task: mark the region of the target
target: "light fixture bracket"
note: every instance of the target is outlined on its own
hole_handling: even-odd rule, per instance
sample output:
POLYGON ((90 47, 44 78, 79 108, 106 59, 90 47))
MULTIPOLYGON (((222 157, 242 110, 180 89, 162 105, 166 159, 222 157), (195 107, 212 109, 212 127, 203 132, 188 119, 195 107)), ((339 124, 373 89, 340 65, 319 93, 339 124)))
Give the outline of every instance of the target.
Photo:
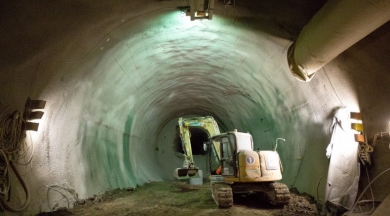
POLYGON ((191 21, 193 21, 196 19, 207 19, 211 20, 213 15, 214 7, 215 0, 189 0, 190 6, 189 10, 186 14, 191 17, 191 21))

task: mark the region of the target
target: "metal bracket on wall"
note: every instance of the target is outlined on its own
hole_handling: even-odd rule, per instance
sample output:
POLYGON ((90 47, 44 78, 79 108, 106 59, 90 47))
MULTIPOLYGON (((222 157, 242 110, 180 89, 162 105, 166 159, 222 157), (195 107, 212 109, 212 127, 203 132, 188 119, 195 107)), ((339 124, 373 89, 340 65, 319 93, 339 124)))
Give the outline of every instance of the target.
POLYGON ((193 21, 196 19, 207 19, 211 20, 213 15, 214 8, 214 4, 215 0, 190 0, 190 8, 189 13, 187 10, 187 16, 189 16, 191 17, 191 21, 193 21))
POLYGON ((350 112, 350 118, 358 122, 352 122, 351 125, 351 129, 352 129, 358 132, 354 135, 355 139, 355 141, 359 143, 359 156, 364 166, 367 162, 367 164, 371 165, 371 157, 370 155, 373 150, 373 147, 369 145, 366 141, 367 140, 366 135, 364 129, 363 121, 363 117, 361 113, 354 112, 350 112))

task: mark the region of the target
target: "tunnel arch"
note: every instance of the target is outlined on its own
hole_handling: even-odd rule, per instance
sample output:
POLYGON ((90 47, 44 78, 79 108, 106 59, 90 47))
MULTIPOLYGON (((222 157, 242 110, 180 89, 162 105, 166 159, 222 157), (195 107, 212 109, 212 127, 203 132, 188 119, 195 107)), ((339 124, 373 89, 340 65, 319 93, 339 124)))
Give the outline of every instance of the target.
MULTIPOLYGON (((169 174, 173 169, 181 164, 164 169, 156 165, 152 152, 159 154, 155 149, 162 149, 155 137, 168 121, 184 115, 193 114, 211 115, 218 119, 230 129, 235 128, 253 133, 255 140, 255 145, 264 148, 270 148, 275 139, 281 132, 292 137, 293 133, 285 128, 298 128, 302 118, 309 123, 313 113, 304 96, 296 98, 285 98, 285 94, 290 95, 289 90, 294 89, 294 95, 304 95, 302 89, 294 87, 294 81, 288 74, 281 72, 286 70, 286 66, 275 62, 286 62, 283 50, 290 43, 286 40, 275 41, 269 40, 267 34, 261 31, 257 34, 251 33, 245 24, 240 27, 223 18, 215 19, 205 25, 201 22, 188 24, 176 11, 168 15, 163 15, 152 18, 159 21, 157 29, 164 25, 164 33, 156 34, 159 30, 153 30, 153 24, 146 24, 152 33, 145 33, 133 34, 128 39, 124 36, 127 30, 126 26, 134 27, 136 20, 132 21, 110 33, 106 38, 118 38, 117 34, 123 37, 124 41, 111 41, 112 45, 106 55, 100 58, 95 70, 111 74, 119 74, 124 73, 126 77, 120 76, 114 79, 121 83, 127 77, 133 85, 133 93, 138 100, 133 101, 134 106, 131 112, 135 113, 134 122, 131 132, 129 153, 142 151, 152 153, 147 158, 140 154, 130 158, 134 167, 139 167, 133 164, 143 164, 143 168, 153 175, 140 171, 135 176, 141 179, 159 178, 168 179, 173 177, 169 174), (293 108, 303 106, 300 114, 290 113, 293 108), (141 143, 157 143, 149 146, 141 143), (161 18, 165 16, 171 19, 161 18), (133 53, 139 53, 136 57, 133 53)), ((307 144, 303 137, 294 137, 295 148, 304 149, 307 144)), ((286 146, 286 150, 281 150, 281 156, 285 157, 284 151, 289 152, 293 146, 286 146)), ((298 168, 291 168, 289 172, 295 173, 298 168)), ((120 89, 120 84, 114 86, 120 89)), ((290 179, 287 174, 286 180, 290 179)))
MULTIPOLYGON (((296 148, 305 149, 307 142, 303 137, 296 137, 290 128, 298 128, 303 119, 310 123, 312 111, 304 96, 292 98, 289 90, 294 89, 294 95, 304 95, 301 88, 296 86, 295 79, 283 71, 288 70, 287 65, 278 62, 286 62, 284 50, 290 42, 284 39, 274 40, 265 32, 253 31, 245 23, 244 19, 240 25, 229 18, 217 17, 211 21, 190 22, 177 11, 164 9, 128 21, 108 33, 82 61, 78 62, 74 72, 67 75, 67 79, 76 80, 79 75, 78 71, 82 72, 82 78, 76 81, 81 88, 78 92, 63 96, 65 102, 83 107, 78 114, 84 120, 81 147, 81 152, 90 156, 82 157, 86 172, 79 172, 82 177, 85 193, 90 193, 102 188, 117 187, 127 184, 134 185, 146 182, 172 179, 172 170, 182 164, 181 157, 171 163, 162 162, 174 155, 158 142, 159 131, 172 119, 191 114, 212 115, 229 130, 236 129, 253 134, 256 148, 270 149, 275 138, 282 135, 287 139, 292 136, 295 144, 279 148, 283 160, 291 156, 287 154, 296 148), (118 133, 128 134, 127 142, 118 142, 118 133), (121 149, 129 152, 121 152, 116 149, 118 145, 129 146, 121 149), (76 100, 68 101, 76 94, 84 95, 76 100), (295 107, 301 107, 299 114, 290 111, 295 107), (107 173, 115 179, 108 178, 107 173)), ((286 164, 285 182, 292 183, 298 169, 295 164, 286 164)), ((60 70, 68 70, 65 63, 60 70)), ((67 115, 68 110, 63 110, 63 115, 67 115)), ((53 64, 43 63, 47 67, 53 64)), ((251 20, 249 26, 254 25, 251 20)))

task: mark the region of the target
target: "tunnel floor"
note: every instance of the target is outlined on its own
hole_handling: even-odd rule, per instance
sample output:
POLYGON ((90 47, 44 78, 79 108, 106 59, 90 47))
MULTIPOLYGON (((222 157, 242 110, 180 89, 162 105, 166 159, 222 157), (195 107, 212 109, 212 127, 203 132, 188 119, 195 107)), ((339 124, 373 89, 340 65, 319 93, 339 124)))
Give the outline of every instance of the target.
POLYGON ((266 203, 251 195, 245 196, 235 196, 233 208, 225 209, 219 209, 211 196, 210 188, 208 183, 201 185, 191 185, 185 182, 174 181, 168 182, 154 182, 146 184, 135 189, 130 188, 119 190, 110 191, 100 196, 92 197, 86 200, 80 200, 78 205, 72 209, 61 209, 48 213, 42 213, 38 215, 138 215, 216 215, 260 215, 264 216, 285 215, 318 215, 315 204, 310 204, 308 197, 302 196, 292 193, 290 204, 283 207, 276 207, 266 203))

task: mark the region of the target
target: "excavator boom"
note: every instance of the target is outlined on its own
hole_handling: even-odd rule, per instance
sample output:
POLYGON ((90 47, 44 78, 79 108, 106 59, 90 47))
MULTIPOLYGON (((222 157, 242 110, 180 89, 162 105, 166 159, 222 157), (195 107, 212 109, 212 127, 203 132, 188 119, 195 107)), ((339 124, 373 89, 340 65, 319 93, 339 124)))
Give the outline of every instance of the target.
MULTIPOLYGON (((209 138, 220 133, 218 125, 214 119, 214 118, 210 116, 205 117, 181 118, 180 117, 178 121, 182 146, 184 153, 184 157, 183 168, 179 168, 175 170, 175 177, 179 179, 186 179, 194 177, 198 177, 197 173, 198 169, 195 164, 193 157, 191 142, 191 137, 190 128, 199 128, 203 130, 207 134, 209 138)), ((214 149, 216 153, 217 161, 220 157, 220 149, 219 151, 220 145, 216 142, 212 142, 214 149)))

